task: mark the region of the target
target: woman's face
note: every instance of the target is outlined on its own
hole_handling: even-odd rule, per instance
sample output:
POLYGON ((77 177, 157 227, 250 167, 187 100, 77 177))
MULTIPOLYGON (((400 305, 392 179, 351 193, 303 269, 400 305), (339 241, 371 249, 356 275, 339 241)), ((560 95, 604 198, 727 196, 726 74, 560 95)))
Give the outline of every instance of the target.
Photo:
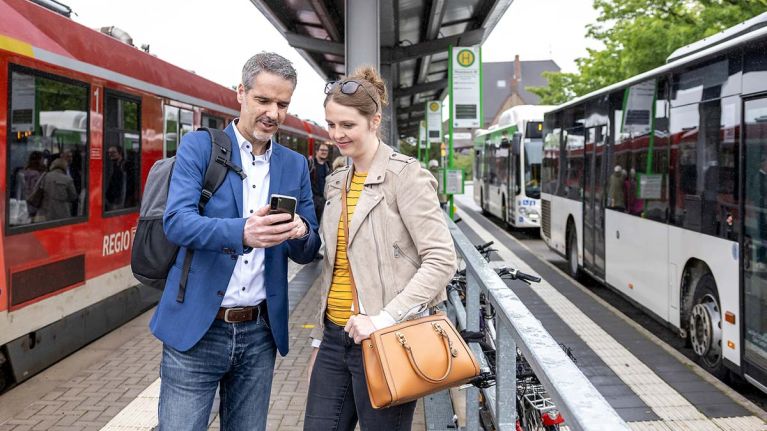
POLYGON ((325 107, 326 119, 329 134, 342 155, 356 159, 363 158, 367 153, 376 151, 377 134, 376 134, 381 118, 380 114, 375 115, 369 120, 354 108, 339 104, 331 100, 325 107))

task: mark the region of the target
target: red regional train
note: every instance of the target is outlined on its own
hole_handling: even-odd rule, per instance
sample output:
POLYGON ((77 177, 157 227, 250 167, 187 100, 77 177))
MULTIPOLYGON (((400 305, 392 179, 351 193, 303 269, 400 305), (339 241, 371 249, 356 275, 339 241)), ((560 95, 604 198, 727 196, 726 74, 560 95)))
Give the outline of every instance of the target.
MULTIPOLYGON (((141 285, 132 277, 129 263, 143 184, 154 161, 174 154, 182 136, 200 126, 223 128, 239 112, 235 92, 159 59, 105 33, 86 28, 65 16, 25 0, 0 1, 0 95, 5 99, 0 105, 0 139, 8 144, 0 147, 0 187, 4 192, 0 212, 0 390, 24 380, 156 304, 161 292, 141 285)), ((311 155, 316 142, 329 140, 326 130, 290 115, 278 132, 279 142, 305 155, 311 155)))

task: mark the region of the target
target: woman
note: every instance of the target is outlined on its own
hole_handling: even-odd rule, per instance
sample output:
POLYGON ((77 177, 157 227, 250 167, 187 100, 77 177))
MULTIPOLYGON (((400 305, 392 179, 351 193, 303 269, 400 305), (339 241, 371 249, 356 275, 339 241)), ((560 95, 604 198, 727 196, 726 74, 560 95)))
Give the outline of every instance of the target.
POLYGON ((352 77, 326 85, 325 110, 329 133, 342 155, 351 158, 351 166, 340 168, 328 177, 325 190, 327 200, 321 231, 326 248, 321 277, 322 298, 319 311, 318 323, 312 333, 314 347, 309 366, 310 382, 304 430, 353 430, 358 419, 363 430, 410 430, 415 402, 379 410, 372 409, 368 395, 359 343, 375 331, 421 313, 445 300, 445 286, 455 271, 456 259, 452 240, 438 202, 435 180, 415 159, 396 153, 378 138, 383 106, 387 103, 385 84, 375 70, 369 67, 358 70, 352 77), (342 216, 342 187, 347 187, 347 211, 349 223, 349 238, 347 242, 342 216), (350 273, 355 280, 361 310, 353 312, 350 273))
POLYGON ((71 217, 71 205, 77 198, 77 194, 75 188, 73 179, 66 173, 67 163, 65 159, 61 158, 57 158, 51 164, 50 171, 41 178, 43 195, 41 207, 35 217, 35 221, 39 222, 56 220, 71 217))

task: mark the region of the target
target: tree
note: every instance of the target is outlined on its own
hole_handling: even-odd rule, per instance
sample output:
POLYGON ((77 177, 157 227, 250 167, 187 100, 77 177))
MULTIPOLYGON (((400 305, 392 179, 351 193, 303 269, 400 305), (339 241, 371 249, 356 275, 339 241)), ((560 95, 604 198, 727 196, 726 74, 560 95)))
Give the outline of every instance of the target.
POLYGON ((604 49, 588 49, 588 56, 576 60, 578 73, 545 72, 544 76, 548 79, 548 87, 528 87, 527 90, 539 96, 542 104, 559 104, 662 65, 670 54, 678 48, 719 32, 734 25, 767 11, 767 0, 594 0, 594 7, 599 13, 598 23, 587 26, 587 36, 599 41, 604 45, 604 49))

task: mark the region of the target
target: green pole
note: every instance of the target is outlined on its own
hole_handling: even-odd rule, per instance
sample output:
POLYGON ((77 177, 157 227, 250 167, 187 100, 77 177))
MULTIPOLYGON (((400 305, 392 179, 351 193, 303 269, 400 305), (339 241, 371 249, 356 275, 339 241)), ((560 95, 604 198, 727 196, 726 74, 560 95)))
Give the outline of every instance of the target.
MULTIPOLYGON (((448 71, 449 91, 449 134, 448 157, 448 169, 452 169, 453 165, 453 147, 454 143, 453 138, 453 134, 454 130, 453 123, 454 114, 453 109, 454 104, 453 95, 453 79, 452 45, 449 45, 448 51, 449 49, 448 63, 449 67, 448 71)), ((449 215, 451 219, 454 219, 454 197, 451 193, 448 200, 449 210, 449 215)), ((443 183, 446 189, 447 181, 447 169, 443 169, 443 183)))

